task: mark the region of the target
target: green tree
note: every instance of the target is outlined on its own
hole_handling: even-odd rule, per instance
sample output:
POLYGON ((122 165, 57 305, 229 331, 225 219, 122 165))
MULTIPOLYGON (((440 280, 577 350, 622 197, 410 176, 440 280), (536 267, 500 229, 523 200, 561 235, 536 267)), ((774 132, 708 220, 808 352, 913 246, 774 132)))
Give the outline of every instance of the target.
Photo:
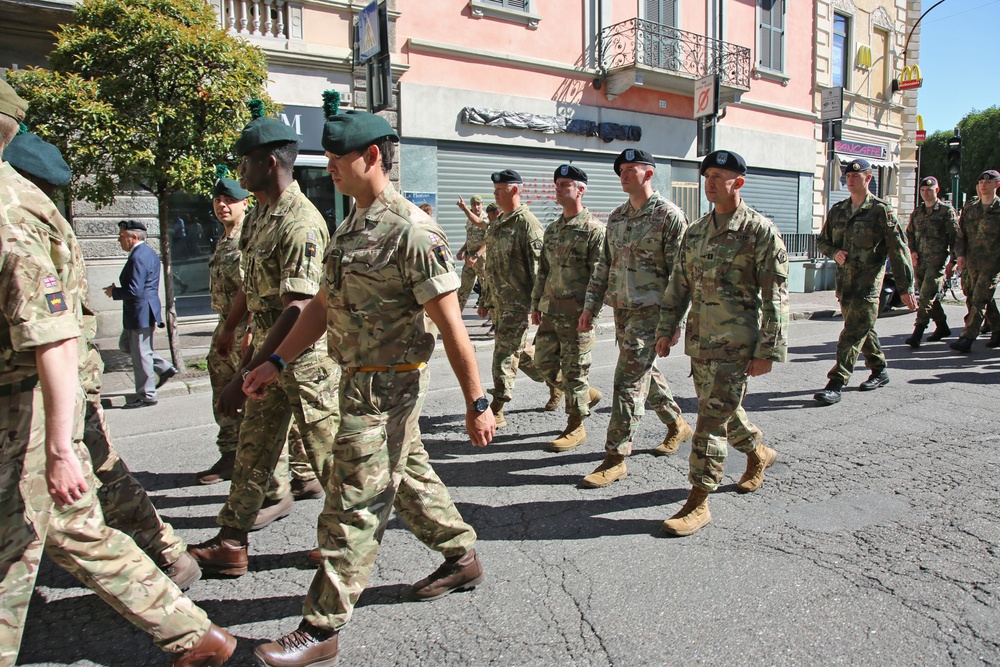
MULTIPOLYGON (((972 110, 958 122, 958 127, 962 142, 962 168, 959 185, 965 201, 976 194, 976 184, 979 174, 988 169, 1000 169, 1000 106, 995 106, 982 111, 972 110)), ((952 192, 952 177, 947 171, 946 160, 947 142, 953 135, 953 131, 941 131, 930 134, 921 147, 921 176, 935 176, 938 180, 943 192, 952 192)))
POLYGON ((177 332, 169 228, 168 198, 175 192, 207 193, 216 164, 226 163, 230 149, 251 115, 244 102, 252 98, 266 99, 269 110, 273 106, 263 93, 267 74, 266 58, 259 49, 222 31, 216 15, 204 0, 86 0, 75 9, 74 22, 60 27, 50 59, 52 70, 37 68, 7 72, 7 79, 30 104, 28 121, 36 133, 60 148, 75 174, 70 193, 99 206, 111 204, 116 195, 138 187, 154 194, 158 202, 159 234, 166 303, 166 318, 172 361, 179 370, 184 368, 177 332))

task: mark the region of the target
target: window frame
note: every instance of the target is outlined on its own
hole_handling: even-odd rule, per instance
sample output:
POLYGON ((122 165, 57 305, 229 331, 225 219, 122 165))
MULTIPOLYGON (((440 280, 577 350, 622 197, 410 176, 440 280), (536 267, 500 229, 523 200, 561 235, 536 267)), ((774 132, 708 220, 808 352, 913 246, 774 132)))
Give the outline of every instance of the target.
POLYGON ((851 67, 853 51, 851 47, 852 41, 852 17, 839 12, 835 12, 831 28, 831 86, 837 87, 835 79, 835 65, 839 64, 841 71, 841 86, 846 90, 850 90, 851 80, 851 67), (843 42, 840 62, 835 64, 834 51, 837 39, 842 34, 837 32, 837 18, 843 19, 844 23, 843 42))
POLYGON ((536 0, 469 0, 468 5, 472 18, 482 18, 486 17, 525 24, 529 29, 537 29, 541 19, 540 15, 534 12, 536 0), (510 2, 524 3, 521 7, 510 6, 510 2))
POLYGON ((756 5, 757 22, 756 41, 756 60, 755 65, 756 69, 766 72, 781 74, 785 74, 786 54, 787 14, 788 4, 787 0, 770 0, 774 3, 780 3, 781 11, 781 28, 775 28, 773 24, 773 3, 771 10, 772 24, 765 24, 763 18, 764 9, 762 5, 765 0, 757 0, 756 5), (761 61, 762 50, 761 46, 763 42, 762 34, 766 29, 769 34, 770 44, 772 48, 775 33, 780 33, 780 62, 778 67, 774 67, 773 48, 769 49, 770 56, 769 63, 765 64, 761 61))

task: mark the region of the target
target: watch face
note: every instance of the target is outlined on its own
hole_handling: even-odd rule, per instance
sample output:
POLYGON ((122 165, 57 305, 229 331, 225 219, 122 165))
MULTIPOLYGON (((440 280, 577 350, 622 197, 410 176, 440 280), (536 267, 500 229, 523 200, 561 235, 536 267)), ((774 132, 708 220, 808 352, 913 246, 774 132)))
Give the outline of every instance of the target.
POLYGON ((476 412, 483 413, 487 410, 489 406, 489 400, 485 397, 481 397, 472 403, 472 407, 476 412))

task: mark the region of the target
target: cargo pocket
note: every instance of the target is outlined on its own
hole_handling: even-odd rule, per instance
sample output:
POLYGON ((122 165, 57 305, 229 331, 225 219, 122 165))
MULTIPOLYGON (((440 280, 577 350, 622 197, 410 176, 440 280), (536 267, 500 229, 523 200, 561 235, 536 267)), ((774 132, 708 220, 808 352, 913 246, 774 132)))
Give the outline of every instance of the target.
POLYGON ((379 495, 391 482, 386 437, 385 423, 381 423, 373 427, 359 432, 338 434, 334 448, 334 488, 339 488, 339 498, 332 499, 334 504, 342 510, 365 506, 367 502, 379 495))
MULTIPOLYGON (((337 413, 340 370, 330 358, 322 358, 313 363, 298 365, 291 369, 295 382, 289 389, 293 389, 298 398, 306 423, 315 423, 337 413)), ((301 360, 296 360, 295 365, 301 360)))

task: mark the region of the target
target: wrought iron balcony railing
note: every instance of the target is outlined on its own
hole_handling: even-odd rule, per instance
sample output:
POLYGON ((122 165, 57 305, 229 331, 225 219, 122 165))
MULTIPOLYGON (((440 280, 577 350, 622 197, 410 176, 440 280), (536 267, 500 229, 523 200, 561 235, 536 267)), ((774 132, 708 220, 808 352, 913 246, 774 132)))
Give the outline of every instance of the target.
POLYGON ((687 78, 697 79, 715 73, 719 74, 723 85, 746 89, 750 87, 751 66, 750 49, 657 23, 636 18, 611 25, 601 31, 601 61, 606 69, 610 71, 626 67, 644 66, 678 74, 687 78))

